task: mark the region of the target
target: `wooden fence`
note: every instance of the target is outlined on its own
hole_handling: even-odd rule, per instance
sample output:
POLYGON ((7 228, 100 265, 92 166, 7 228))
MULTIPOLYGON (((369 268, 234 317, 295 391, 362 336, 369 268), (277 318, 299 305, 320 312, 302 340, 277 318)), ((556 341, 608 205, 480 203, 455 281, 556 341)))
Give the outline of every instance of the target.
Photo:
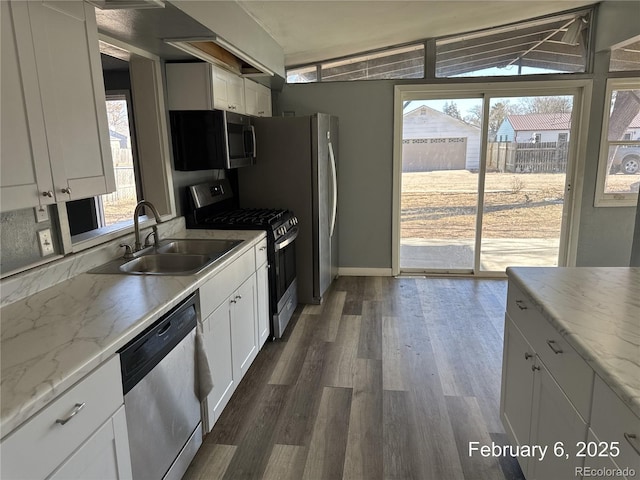
POLYGON ((103 203, 108 204, 119 203, 123 201, 135 201, 137 197, 134 168, 130 149, 126 149, 112 148, 112 154, 114 162, 114 171, 117 191, 103 196, 103 203))
POLYGON ((568 143, 562 142, 521 143, 509 142, 489 142, 487 152, 487 170, 492 171, 519 173, 562 173, 566 172, 568 153, 568 143))

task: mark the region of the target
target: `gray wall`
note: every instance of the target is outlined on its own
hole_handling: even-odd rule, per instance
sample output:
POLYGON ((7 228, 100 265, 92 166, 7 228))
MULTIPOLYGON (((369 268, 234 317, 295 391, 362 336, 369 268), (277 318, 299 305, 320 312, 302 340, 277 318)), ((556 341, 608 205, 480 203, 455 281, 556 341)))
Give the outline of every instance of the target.
POLYGON ((393 81, 366 81, 362 82, 325 83, 286 85, 274 103, 278 109, 274 116, 284 111, 294 111, 298 116, 323 111, 339 116, 338 181, 338 218, 340 267, 369 268, 391 268, 391 260, 393 117, 393 81))

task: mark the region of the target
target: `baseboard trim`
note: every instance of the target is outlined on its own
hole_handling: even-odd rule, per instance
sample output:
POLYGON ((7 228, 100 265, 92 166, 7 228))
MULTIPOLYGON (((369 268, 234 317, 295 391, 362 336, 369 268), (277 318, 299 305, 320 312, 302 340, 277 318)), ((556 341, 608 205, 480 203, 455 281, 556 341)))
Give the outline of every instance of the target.
POLYGON ((339 267, 338 272, 339 276, 392 276, 392 268, 369 268, 347 267, 339 267))

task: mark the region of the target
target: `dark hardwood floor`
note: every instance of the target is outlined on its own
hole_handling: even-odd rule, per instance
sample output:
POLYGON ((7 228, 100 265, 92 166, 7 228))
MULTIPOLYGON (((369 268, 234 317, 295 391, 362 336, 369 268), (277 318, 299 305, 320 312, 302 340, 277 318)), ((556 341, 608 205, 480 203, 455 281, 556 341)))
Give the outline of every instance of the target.
POLYGON ((507 439, 499 418, 499 406, 506 281, 439 278, 341 277, 334 283, 323 305, 299 308, 283 340, 266 343, 185 475, 185 479, 318 479, 515 480, 524 478, 515 459, 469 456, 469 442, 507 444, 507 439))

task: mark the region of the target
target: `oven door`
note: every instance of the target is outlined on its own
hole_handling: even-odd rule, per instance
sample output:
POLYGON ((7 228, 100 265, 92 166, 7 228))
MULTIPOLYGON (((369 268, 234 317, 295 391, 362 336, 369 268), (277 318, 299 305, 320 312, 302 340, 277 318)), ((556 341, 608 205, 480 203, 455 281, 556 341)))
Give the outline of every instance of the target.
POLYGON ((280 338, 297 305, 297 297, 295 239, 298 233, 297 226, 283 238, 277 241, 274 246, 275 249, 273 267, 271 274, 273 276, 270 280, 272 286, 271 290, 272 298, 272 316, 273 320, 272 333, 275 338, 280 338))

